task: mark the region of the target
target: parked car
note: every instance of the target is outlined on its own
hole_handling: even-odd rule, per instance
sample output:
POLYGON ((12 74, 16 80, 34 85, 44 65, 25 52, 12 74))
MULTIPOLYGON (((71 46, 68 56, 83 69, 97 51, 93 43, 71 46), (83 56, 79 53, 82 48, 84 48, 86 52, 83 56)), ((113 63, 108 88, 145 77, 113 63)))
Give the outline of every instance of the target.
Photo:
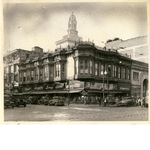
POLYGON ((117 104, 117 106, 130 106, 134 105, 134 101, 132 97, 125 97, 123 98, 115 104, 117 104))
POLYGON ((4 108, 8 108, 9 107, 14 108, 14 102, 11 101, 11 97, 8 95, 4 95, 4 108))
POLYGON ((43 96, 39 99, 41 100, 38 100, 38 105, 44 104, 45 99, 47 99, 47 97, 43 96))
POLYGON ((55 96, 49 101, 49 105, 54 105, 55 106, 59 105, 60 106, 64 106, 64 98, 63 97, 55 96))
POLYGON ((32 102, 32 97, 30 95, 27 99, 26 103, 29 104, 33 103, 32 102))
POLYGON ((26 100, 22 98, 18 98, 20 99, 16 99, 15 102, 15 106, 17 107, 22 106, 26 107, 26 100))
POLYGON ((38 104, 38 100, 39 100, 41 96, 31 96, 31 102, 32 100, 31 104, 38 104))

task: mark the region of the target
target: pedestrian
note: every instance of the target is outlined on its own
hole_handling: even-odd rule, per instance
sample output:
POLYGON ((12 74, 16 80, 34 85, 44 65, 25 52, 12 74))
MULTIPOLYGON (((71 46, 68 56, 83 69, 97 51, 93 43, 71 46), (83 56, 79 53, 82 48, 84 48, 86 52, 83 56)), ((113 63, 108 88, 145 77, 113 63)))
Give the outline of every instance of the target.
POLYGON ((107 97, 105 97, 104 100, 104 108, 106 105, 107 101, 107 97))
POLYGON ((142 105, 141 104, 141 99, 142 98, 138 97, 138 106, 142 105))
POLYGON ((101 105, 101 97, 98 97, 99 105, 100 107, 101 105))
POLYGON ((145 100, 144 96, 141 100, 141 107, 144 107, 145 105, 145 100))

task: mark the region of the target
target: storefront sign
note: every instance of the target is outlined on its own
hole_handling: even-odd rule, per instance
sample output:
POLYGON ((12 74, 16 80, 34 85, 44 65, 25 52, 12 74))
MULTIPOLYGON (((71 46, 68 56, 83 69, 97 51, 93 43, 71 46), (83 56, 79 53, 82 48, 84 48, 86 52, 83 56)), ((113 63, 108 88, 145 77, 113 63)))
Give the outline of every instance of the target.
MULTIPOLYGON (((102 84, 104 83, 90 82, 85 82, 85 86, 83 87, 87 88, 92 89, 102 90, 103 88, 103 84, 104 86, 104 90, 108 90, 108 86, 107 83, 102 84)), ((109 84, 109 90, 117 90, 117 85, 115 84, 109 84)))
POLYGON ((123 91, 130 91, 130 84, 120 83, 118 83, 118 90, 123 91))
MULTIPOLYGON (((70 89, 83 89, 84 87, 84 82, 74 80, 70 80, 69 82, 70 86, 70 89)), ((66 86, 67 90, 69 86, 67 84, 66 86)))
POLYGON ((61 83, 57 82, 56 84, 55 82, 54 89, 60 89, 64 88, 64 83, 61 83))

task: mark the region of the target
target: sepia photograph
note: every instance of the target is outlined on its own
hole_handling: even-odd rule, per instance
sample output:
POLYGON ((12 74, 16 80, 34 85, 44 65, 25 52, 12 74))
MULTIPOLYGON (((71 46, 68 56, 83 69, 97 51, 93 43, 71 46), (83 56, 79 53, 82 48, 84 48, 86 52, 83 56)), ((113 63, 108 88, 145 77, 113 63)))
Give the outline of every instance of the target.
POLYGON ((148 6, 147 2, 59 2, 53 2, 15 3, 6 2, 2 3, 3 23, 3 48, 2 52, 3 62, 2 72, 3 84, 3 104, 2 108, 4 113, 4 123, 19 122, 24 122, 28 123, 33 122, 38 123, 42 122, 55 123, 100 123, 131 122, 135 123, 142 122, 149 123, 149 64, 149 58, 148 51, 149 47, 148 24, 148 6))

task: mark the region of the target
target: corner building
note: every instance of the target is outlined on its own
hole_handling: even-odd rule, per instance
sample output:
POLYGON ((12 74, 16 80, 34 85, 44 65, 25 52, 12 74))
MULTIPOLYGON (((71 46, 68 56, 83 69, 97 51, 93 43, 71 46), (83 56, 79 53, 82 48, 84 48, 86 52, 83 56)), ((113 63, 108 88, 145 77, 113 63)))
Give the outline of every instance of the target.
POLYGON ((93 43, 89 41, 82 41, 82 37, 78 37, 77 24, 76 17, 72 14, 69 19, 68 26, 68 35, 61 40, 56 42, 56 48, 54 53, 48 53, 41 56, 35 57, 31 59, 27 59, 19 63, 19 86, 22 92, 17 94, 27 96, 31 95, 41 97, 39 96, 47 95, 51 96, 58 95, 68 97, 68 93, 70 95, 70 99, 73 101, 81 100, 82 96, 84 96, 89 100, 93 101, 100 97, 107 96, 108 94, 112 94, 115 96, 120 96, 131 95, 131 71, 132 61, 130 57, 126 54, 120 54, 116 49, 99 48, 93 43))

